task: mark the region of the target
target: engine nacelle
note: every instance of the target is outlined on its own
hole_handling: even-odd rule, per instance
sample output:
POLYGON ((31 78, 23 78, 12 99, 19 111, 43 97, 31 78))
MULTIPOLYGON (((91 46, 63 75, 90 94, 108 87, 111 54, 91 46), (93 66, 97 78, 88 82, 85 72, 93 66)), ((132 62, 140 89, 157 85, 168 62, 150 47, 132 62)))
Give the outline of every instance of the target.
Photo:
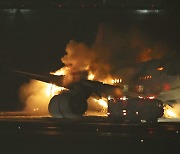
POLYGON ((48 108, 50 115, 57 118, 75 118, 79 117, 83 115, 87 109, 87 98, 81 96, 83 95, 76 92, 70 90, 65 92, 64 92, 58 95, 55 95, 50 101, 48 108))

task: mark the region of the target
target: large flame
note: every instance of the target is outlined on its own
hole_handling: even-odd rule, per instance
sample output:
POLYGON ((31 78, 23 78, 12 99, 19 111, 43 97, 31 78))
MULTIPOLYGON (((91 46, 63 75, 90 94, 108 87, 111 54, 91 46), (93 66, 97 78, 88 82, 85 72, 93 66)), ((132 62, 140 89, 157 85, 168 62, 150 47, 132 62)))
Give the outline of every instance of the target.
POLYGON ((171 106, 167 104, 164 106, 164 117, 169 118, 179 118, 180 116, 180 104, 175 104, 171 106))
POLYGON ((50 74, 57 75, 66 75, 68 73, 69 69, 68 67, 63 67, 58 70, 54 72, 50 72, 50 74))

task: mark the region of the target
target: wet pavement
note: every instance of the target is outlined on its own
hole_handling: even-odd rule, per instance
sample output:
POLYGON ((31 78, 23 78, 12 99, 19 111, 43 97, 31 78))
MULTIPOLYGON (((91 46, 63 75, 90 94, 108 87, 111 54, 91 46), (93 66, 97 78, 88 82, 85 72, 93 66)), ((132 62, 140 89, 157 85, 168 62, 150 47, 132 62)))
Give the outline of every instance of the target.
POLYGON ((153 124, 149 123, 123 123, 115 122, 105 117, 84 117, 80 119, 69 120, 67 119, 57 119, 49 117, 31 116, 14 116, 4 116, 0 115, 0 153, 111 153, 152 153, 178 153, 179 146, 180 142, 180 123, 175 120, 177 122, 170 122, 170 120, 160 119, 158 123, 153 124))

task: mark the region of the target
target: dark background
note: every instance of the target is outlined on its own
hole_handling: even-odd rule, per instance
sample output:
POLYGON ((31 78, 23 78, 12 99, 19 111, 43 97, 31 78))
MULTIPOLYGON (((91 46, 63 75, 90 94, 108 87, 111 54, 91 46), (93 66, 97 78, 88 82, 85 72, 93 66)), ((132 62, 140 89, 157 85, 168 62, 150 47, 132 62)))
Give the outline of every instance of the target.
MULTIPOLYGON (((50 2, 46 1, 0 1, 0 80, 0 110, 21 110, 24 106, 20 102, 18 96, 18 90, 20 86, 23 83, 28 81, 28 79, 13 74, 10 70, 15 69, 42 74, 54 71, 63 66, 60 59, 65 53, 65 49, 68 42, 73 39, 77 41, 84 42, 89 45, 92 45, 95 40, 99 24, 103 23, 112 25, 121 31, 126 31, 133 27, 137 27, 142 30, 144 34, 151 38, 154 41, 160 41, 168 45, 173 50, 173 58, 171 58, 172 63, 176 63, 180 60, 178 52, 180 48, 179 39, 180 34, 179 29, 180 25, 179 10, 178 12, 179 5, 178 1, 170 2, 172 1, 153 1, 137 3, 130 3, 130 1, 124 1, 120 3, 118 1, 114 1, 111 3, 104 3, 104 1, 91 1, 91 4, 87 1, 78 1, 77 3, 72 1, 54 1, 50 2), (163 13, 149 13, 145 14, 137 13, 138 8, 146 10, 147 9, 154 10, 158 9, 163 10, 163 13)), ((179 73, 179 68, 176 68, 175 72, 179 73)))

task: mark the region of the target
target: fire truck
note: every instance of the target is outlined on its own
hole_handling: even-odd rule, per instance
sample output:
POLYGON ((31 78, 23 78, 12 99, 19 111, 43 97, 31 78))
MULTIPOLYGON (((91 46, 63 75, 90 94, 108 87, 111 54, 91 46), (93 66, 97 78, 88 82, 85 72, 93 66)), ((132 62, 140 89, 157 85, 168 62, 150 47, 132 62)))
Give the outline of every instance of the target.
POLYGON ((163 114, 164 112, 163 105, 162 101, 161 101, 157 99, 148 98, 130 97, 124 96, 120 98, 114 98, 108 99, 108 117, 109 117, 115 120, 121 121, 140 122, 144 120, 144 121, 149 122, 157 122, 158 118, 159 118, 164 115, 163 114))

